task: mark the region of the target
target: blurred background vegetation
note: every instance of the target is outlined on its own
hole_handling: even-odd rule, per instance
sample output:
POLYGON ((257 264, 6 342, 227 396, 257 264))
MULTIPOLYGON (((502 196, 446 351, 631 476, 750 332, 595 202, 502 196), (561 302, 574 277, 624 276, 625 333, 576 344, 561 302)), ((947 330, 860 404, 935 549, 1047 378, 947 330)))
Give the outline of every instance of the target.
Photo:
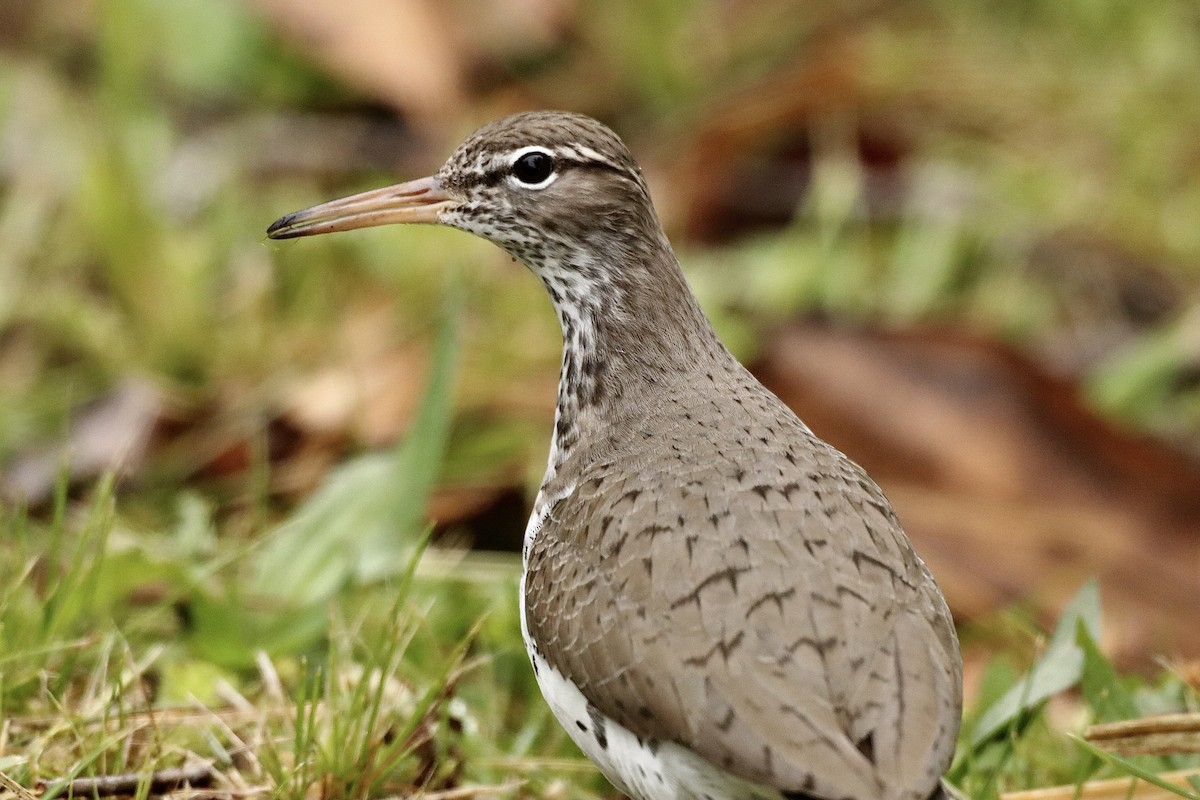
POLYGON ((605 790, 537 701, 517 634, 515 549, 547 452, 561 340, 541 287, 497 249, 450 230, 380 230, 281 245, 264 239, 265 226, 283 213, 353 191, 430 173, 475 125, 518 109, 561 108, 592 114, 616 128, 640 160, 689 277, 727 343, 814 426, 877 476, 946 589, 965 634, 972 708, 1000 701, 1040 648, 1039 634, 1090 576, 1099 576, 1108 627, 1062 645, 1079 658, 1042 688, 1091 676, 1085 704, 1029 716, 1049 695, 1036 690, 987 721, 1013 724, 1001 747, 980 733, 955 774, 973 794, 1088 777, 1103 760, 1049 734, 1058 725, 1195 706, 1200 583, 1200 7, 1190 0, 1014 3, 898 2, 463 0, 14 0, 0 6, 0 488, 6 522, 0 567, 0 704, 12 724, 0 772, 65 793, 65 779, 209 758, 221 780, 277 796, 380 796, 420 785, 435 793, 477 782, 546 797, 605 790), (130 723, 152 708, 173 708, 178 726, 130 723), (1119 663, 1154 678, 1119 679, 1092 640, 1119 663))

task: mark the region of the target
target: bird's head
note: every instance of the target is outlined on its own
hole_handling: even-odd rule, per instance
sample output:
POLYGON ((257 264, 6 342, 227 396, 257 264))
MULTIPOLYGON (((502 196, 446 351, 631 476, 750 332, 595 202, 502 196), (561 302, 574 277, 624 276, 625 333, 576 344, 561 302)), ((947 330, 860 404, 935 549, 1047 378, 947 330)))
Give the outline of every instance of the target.
POLYGON ((270 238, 282 239, 398 223, 437 223, 469 232, 498 244, 537 270, 548 261, 559 262, 574 252, 612 261, 630 241, 661 241, 660 229, 640 170, 622 141, 604 125, 586 116, 561 112, 527 112, 492 122, 469 136, 433 176, 328 202, 284 216, 268 228, 270 238))

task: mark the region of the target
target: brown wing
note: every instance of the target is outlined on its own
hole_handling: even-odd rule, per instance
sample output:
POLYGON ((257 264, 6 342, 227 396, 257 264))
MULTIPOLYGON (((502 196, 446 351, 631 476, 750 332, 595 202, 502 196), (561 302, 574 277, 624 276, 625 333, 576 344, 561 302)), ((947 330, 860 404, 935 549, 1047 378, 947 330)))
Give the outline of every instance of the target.
MULTIPOLYGON (((667 416, 655 414, 655 437, 640 436, 635 420, 626 443, 615 443, 604 457, 587 456, 575 491, 553 508, 529 554, 526 588, 527 623, 545 658, 575 681, 593 706, 639 735, 686 744, 717 765, 754 782, 829 797, 926 798, 949 763, 960 714, 961 670, 954 630, 940 594, 876 485, 851 461, 813 437, 795 418, 766 427, 725 414, 726 426, 695 431, 704 409, 675 407, 667 416)), ((741 419, 778 418, 777 399, 763 391, 751 394, 751 409, 738 402, 741 419)))

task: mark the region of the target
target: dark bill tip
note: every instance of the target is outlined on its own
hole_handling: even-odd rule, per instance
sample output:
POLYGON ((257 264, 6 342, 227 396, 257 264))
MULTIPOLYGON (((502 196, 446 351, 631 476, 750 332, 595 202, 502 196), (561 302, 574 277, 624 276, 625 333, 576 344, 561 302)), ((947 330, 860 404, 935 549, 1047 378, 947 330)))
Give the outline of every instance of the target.
POLYGON ((304 235, 293 231, 285 230, 295 222, 296 216, 295 212, 283 216, 275 221, 268 227, 266 232, 268 237, 272 239, 284 239, 295 238, 304 235))

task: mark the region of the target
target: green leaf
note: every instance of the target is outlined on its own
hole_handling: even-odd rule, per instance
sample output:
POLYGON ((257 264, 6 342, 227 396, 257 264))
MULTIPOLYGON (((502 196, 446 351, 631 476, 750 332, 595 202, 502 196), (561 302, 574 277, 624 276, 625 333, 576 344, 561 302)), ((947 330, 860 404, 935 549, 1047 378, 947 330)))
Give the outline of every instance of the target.
POLYGON ((1084 660, 1081 677, 1081 690, 1097 722, 1129 719, 1139 716, 1139 710, 1131 692, 1120 679, 1111 663, 1099 649, 1093 636, 1081 619, 1077 627, 1077 642, 1084 654, 1084 660))
POLYGON ((457 303, 451 303, 436 339, 431 379, 409 436, 391 452, 364 455, 339 466, 305 504, 270 533, 254 561, 248 586, 220 597, 201 590, 185 605, 192 644, 199 655, 224 666, 246 666, 260 649, 272 654, 301 652, 316 646, 328 629, 328 601, 347 584, 372 582, 405 574, 425 543, 423 516, 427 497, 440 471, 449 431, 457 329, 457 303))
POLYGON ((1077 642, 1080 626, 1094 640, 1100 636, 1100 605, 1098 585, 1094 580, 1086 583, 1064 609, 1045 653, 1028 673, 986 711, 980 718, 971 736, 971 747, 977 747, 1007 727, 1025 712, 1035 707, 1050 697, 1075 685, 1082 677, 1085 658, 1084 651, 1077 642))
POLYGON ((272 532, 257 559, 251 584, 253 592, 288 604, 305 605, 322 603, 348 582, 374 582, 402 572, 416 547, 428 496, 439 473, 449 435, 457 330, 457 303, 446 313, 435 346, 430 382, 408 436, 390 453, 369 454, 347 462, 332 472, 321 488, 286 521, 272 532))

